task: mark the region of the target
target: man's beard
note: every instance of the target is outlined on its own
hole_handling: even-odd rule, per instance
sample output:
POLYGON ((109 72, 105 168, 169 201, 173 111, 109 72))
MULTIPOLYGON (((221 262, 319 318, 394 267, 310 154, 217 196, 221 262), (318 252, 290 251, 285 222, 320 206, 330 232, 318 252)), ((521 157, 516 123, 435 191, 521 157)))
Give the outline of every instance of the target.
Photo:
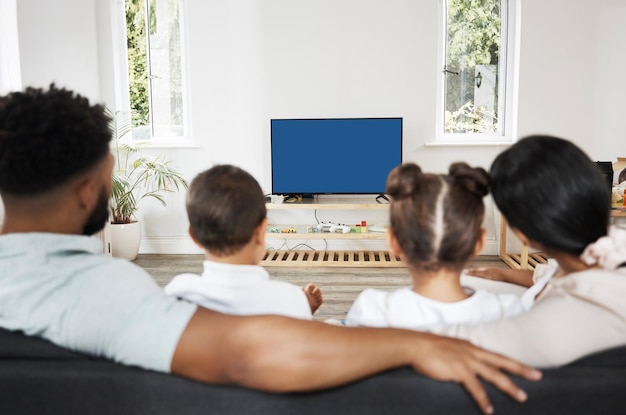
POLYGON ((102 230, 105 226, 109 219, 109 196, 104 185, 97 203, 87 220, 82 231, 83 235, 92 235, 102 230))

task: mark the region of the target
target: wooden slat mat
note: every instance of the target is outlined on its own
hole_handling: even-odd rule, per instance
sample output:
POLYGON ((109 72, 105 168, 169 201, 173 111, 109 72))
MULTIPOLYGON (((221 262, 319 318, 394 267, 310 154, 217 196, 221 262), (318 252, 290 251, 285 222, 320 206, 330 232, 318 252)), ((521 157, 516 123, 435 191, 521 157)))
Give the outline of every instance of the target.
POLYGON ((400 258, 385 251, 306 251, 268 250, 260 265, 265 266, 278 266, 303 267, 316 265, 321 266, 344 267, 403 267, 404 265, 400 258))

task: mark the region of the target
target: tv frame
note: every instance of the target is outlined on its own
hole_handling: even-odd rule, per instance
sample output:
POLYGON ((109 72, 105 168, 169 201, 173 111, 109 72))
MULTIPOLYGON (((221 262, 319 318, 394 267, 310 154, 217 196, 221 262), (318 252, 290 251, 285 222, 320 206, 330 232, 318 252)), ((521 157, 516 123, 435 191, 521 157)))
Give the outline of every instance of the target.
MULTIPOLYGON (((302 193, 294 192, 287 193, 275 191, 274 164, 273 131, 273 121, 314 121, 335 120, 339 121, 344 120, 400 120, 400 126, 398 165, 403 162, 404 126, 404 122, 403 117, 339 117, 333 118, 330 117, 326 118, 270 118, 270 143, 271 173, 271 182, 272 194, 281 194, 287 196, 300 196, 304 198, 309 198, 318 195, 378 195, 384 198, 384 188, 382 191, 354 192, 339 192, 335 191, 325 192, 306 192, 302 193)), ((347 156, 358 157, 358 149, 355 149, 354 153, 347 156)), ((323 157, 324 155, 321 151, 320 154, 310 155, 314 157, 323 157)))

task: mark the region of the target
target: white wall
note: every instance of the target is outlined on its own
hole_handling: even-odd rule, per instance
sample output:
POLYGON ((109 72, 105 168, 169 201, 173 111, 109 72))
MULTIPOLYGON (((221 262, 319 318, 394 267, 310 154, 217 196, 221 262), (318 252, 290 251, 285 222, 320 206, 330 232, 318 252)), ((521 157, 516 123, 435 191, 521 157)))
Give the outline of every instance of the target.
POLYGON ((52 2, 39 0, 18 0, 17 6, 22 86, 46 87, 52 82, 79 91, 82 95, 95 100, 100 100, 99 69, 97 57, 97 41, 95 21, 95 0, 86 1, 76 0, 56 0, 52 2))
POLYGON ((21 82, 20 65, 19 60, 14 57, 19 55, 18 29, 17 18, 17 9, 16 0, 0 0, 0 94, 3 95, 11 91, 21 89, 21 82))
MULTIPOLYGON (((440 73, 438 58, 439 3, 435 1, 393 0, 383 2, 376 0, 242 0, 220 1, 187 0, 188 48, 192 135, 199 148, 164 150, 189 178, 216 163, 234 163, 250 171, 268 192, 270 188, 269 118, 335 117, 404 116, 404 159, 417 162, 426 170, 444 172, 452 161, 463 160, 486 168, 503 147, 425 147, 435 136, 437 78, 440 73)), ((619 52, 626 39, 626 3, 622 0, 522 0, 521 19, 518 134, 547 133, 563 136, 582 146, 593 159, 611 160, 626 155, 626 141, 621 130, 623 99, 626 81, 622 73, 626 57, 619 52)), ((113 79, 109 50, 107 0, 61 0, 62 4, 31 0, 20 0, 18 8, 22 78, 24 84, 44 85, 54 80, 91 96, 111 103, 113 79)), ((171 198, 167 209, 148 202, 142 210, 144 236, 141 252, 198 252, 186 236, 187 225, 182 194, 171 198)), ((486 223, 491 241, 487 251, 494 254, 499 221, 489 200, 486 223)))
MULTIPOLYGON (((620 52, 626 40, 626 27, 624 23, 626 16, 626 2, 618 0, 605 0, 599 3, 595 24, 597 32, 597 40, 594 51, 589 54, 591 60, 594 64, 593 78, 590 78, 589 88, 593 91, 592 101, 593 105, 588 109, 594 119, 592 135, 595 139, 592 145, 593 149, 588 151, 598 160, 614 160, 615 156, 626 157, 626 125, 625 121, 626 105, 626 75, 624 71, 626 67, 626 54, 620 52)), ((586 81, 583 77, 581 84, 585 85, 586 81)))

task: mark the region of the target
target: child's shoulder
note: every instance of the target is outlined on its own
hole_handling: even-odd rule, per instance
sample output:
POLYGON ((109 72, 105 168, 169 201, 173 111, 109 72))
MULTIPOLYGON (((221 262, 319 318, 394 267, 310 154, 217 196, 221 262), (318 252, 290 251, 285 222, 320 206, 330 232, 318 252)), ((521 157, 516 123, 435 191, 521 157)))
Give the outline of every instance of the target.
POLYGON ((201 284, 202 279, 199 275, 187 273, 177 275, 170 280, 163 288, 166 293, 170 295, 175 295, 181 292, 197 289, 201 284))
POLYGON ((496 292, 481 288, 482 289, 474 289, 472 294, 470 298, 474 301, 483 302, 483 303, 488 301, 497 302, 512 302, 519 301, 521 297, 517 294, 511 293, 496 292))
POLYGON ((361 292, 357 298, 363 298, 374 299, 385 298, 395 292, 395 291, 391 290, 372 288, 366 288, 361 292))
POLYGON ((523 298, 518 295, 510 293, 500 293, 492 292, 482 289, 480 289, 475 291, 471 298, 472 302, 468 305, 477 307, 485 312, 492 309, 494 315, 498 315, 501 317, 513 316, 521 313, 525 311, 523 298))
POLYGON ((411 294, 412 290, 408 287, 394 290, 389 290, 369 288, 361 292, 353 304, 346 317, 346 325, 351 326, 389 327, 388 315, 391 304, 404 303, 401 298, 411 294))
POLYGON ((409 287, 392 290, 369 288, 363 290, 358 296, 354 304, 357 306, 373 308, 386 308, 387 303, 398 301, 399 297, 404 297, 408 295, 412 292, 409 287))

